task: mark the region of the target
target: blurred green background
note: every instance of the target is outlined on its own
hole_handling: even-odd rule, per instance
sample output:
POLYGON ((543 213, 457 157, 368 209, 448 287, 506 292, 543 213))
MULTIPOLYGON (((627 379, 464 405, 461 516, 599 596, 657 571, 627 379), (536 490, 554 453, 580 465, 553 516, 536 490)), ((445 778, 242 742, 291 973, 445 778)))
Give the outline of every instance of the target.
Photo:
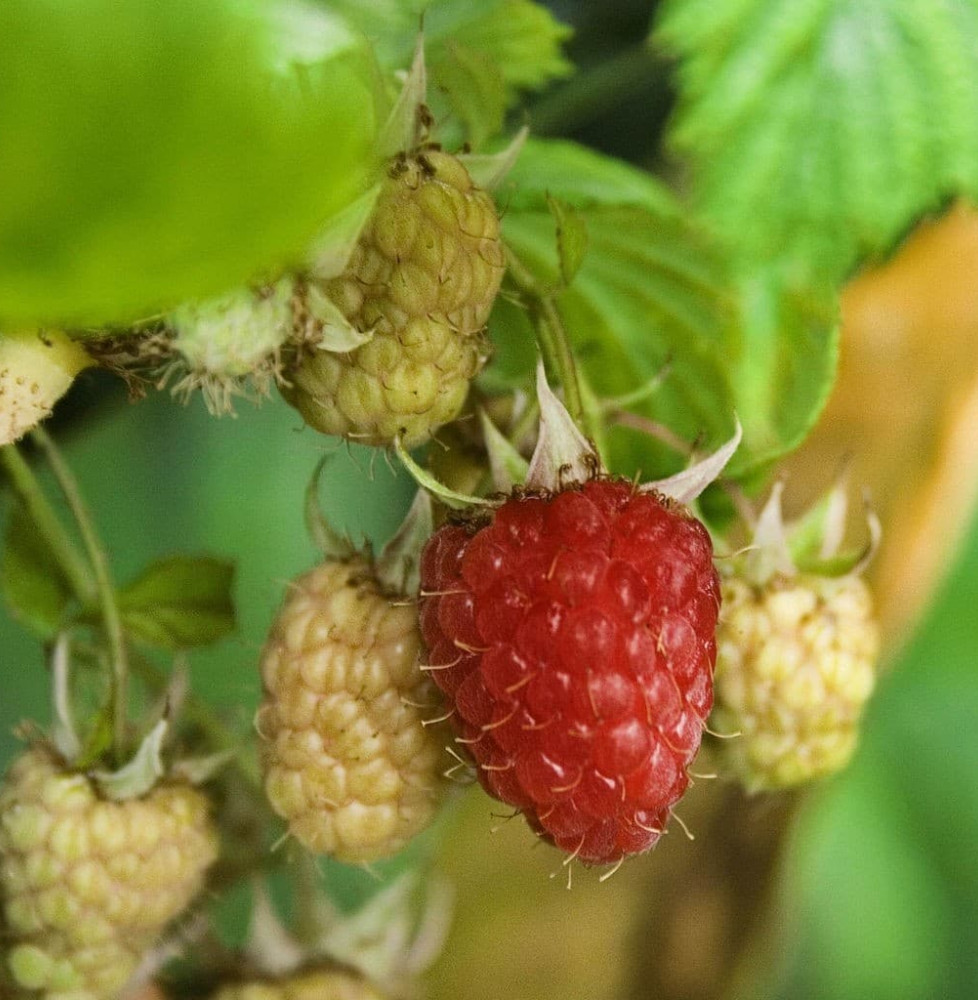
MULTIPOLYGON (((948 240, 918 248, 909 292, 897 301, 883 278, 847 313, 842 380, 823 428, 795 465, 811 464, 825 485, 845 449, 855 453, 856 481, 873 486, 888 532, 876 580, 894 631, 913 625, 910 641, 893 653, 868 716, 860 752, 848 772, 807 795, 790 829, 764 931, 748 946, 729 995, 750 1000, 861 1000, 865 998, 972 1000, 978 989, 978 682, 978 527, 972 503, 978 468, 974 449, 952 447, 956 434, 978 441, 978 427, 964 403, 978 378, 978 300, 921 276, 953 268, 965 282, 978 266, 978 223, 970 216, 948 240), (900 437, 887 432, 904 418, 874 404, 884 376, 888 405, 920 416, 900 437), (878 337, 880 327, 899 330, 903 354, 878 337)), ((198 399, 186 409, 159 393, 131 407, 118 383, 86 373, 60 409, 53 427, 108 544, 115 580, 125 582, 151 559, 175 552, 204 552, 235 558, 239 627, 234 637, 191 657, 192 684, 246 732, 258 700, 257 655, 285 582, 316 558, 302 522, 302 494, 319 455, 332 453, 323 488, 324 508, 337 525, 383 542, 406 510, 412 484, 382 456, 328 441, 301 427, 295 414, 274 399, 257 409, 241 404, 236 419, 209 419, 198 399)), ((669 864, 686 846, 677 836, 603 885, 586 875, 570 894, 548 875, 560 865, 546 849, 530 853, 530 839, 515 822, 490 837, 492 805, 475 790, 451 818, 441 867, 459 886, 457 928, 432 979, 431 1000, 498 998, 517 1000, 643 998, 647 993, 642 928, 663 917, 654 900, 656 866, 669 864)), ((673 170, 658 142, 671 105, 664 64, 644 46, 652 5, 637 0, 594 3, 555 0, 551 9, 578 30, 568 50, 584 73, 535 97, 525 113, 537 134, 569 136, 642 165, 673 170)), ((0 765, 18 750, 11 728, 22 719, 48 720, 45 667, 38 643, 0 608, 0 765)), ((686 928, 688 949, 710 946, 694 926, 686 928)), ((697 992, 695 976, 673 995, 715 1000, 697 992)))

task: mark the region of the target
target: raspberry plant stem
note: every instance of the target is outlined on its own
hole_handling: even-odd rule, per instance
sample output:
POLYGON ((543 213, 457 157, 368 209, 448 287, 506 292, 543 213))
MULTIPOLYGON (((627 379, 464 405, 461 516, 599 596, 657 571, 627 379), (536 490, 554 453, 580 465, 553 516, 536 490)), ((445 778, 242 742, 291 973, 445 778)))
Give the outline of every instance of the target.
POLYGON ((116 756, 121 759, 124 753, 128 702, 128 658, 119 610, 105 552, 96 532, 93 520, 82 497, 76 481, 53 441, 43 429, 37 428, 31 433, 34 439, 43 450, 74 517, 94 574, 97 596, 109 645, 111 668, 111 703, 113 746, 116 756))
POLYGON ((556 306, 553 290, 542 287, 530 270, 511 252, 507 250, 507 271, 527 300, 527 307, 533 323, 539 347, 547 366, 558 375, 564 394, 564 402, 573 419, 589 437, 594 438, 593 428, 584 404, 574 354, 562 319, 556 306))
POLYGON ((77 601, 84 607, 93 603, 97 595, 97 588, 89 567, 59 520, 28 463, 13 444, 0 449, 0 458, 8 474, 11 486, 24 505, 33 524, 41 535, 55 557, 77 601))

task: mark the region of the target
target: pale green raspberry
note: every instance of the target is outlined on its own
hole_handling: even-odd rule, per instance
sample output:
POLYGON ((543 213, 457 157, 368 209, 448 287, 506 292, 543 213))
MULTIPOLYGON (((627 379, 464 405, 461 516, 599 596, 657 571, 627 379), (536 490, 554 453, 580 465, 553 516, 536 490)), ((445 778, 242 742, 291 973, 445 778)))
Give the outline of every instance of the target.
POLYGON ((268 394, 272 383, 278 377, 280 348, 292 338, 294 329, 293 298, 295 287, 293 279, 283 278, 273 285, 262 289, 242 288, 215 299, 182 305, 166 319, 173 336, 172 347, 178 359, 164 378, 173 380, 173 393, 186 398, 199 388, 208 407, 215 415, 231 412, 233 397, 237 395, 260 397, 268 394))
POLYGON ((801 784, 843 769, 855 751, 862 712, 874 686, 880 641, 869 589, 861 578, 850 576, 834 579, 801 574, 792 578, 777 577, 761 587, 734 577, 723 582, 723 601, 718 637, 715 725, 722 731, 741 734, 723 742, 732 769, 750 790, 773 790, 801 784))
POLYGON ((123 802, 104 801, 86 775, 69 772, 51 752, 39 746, 20 755, 0 786, 0 982, 5 988, 0 995, 11 1000, 113 1000, 170 921, 183 912, 202 887, 205 871, 217 855, 217 836, 209 816, 208 802, 199 792, 184 784, 161 784, 142 799, 123 802))
POLYGON ((282 394, 317 430, 374 445, 388 445, 398 434, 407 448, 424 442, 439 427, 455 418, 463 405, 469 384, 489 357, 485 327, 505 269, 497 212, 490 196, 476 187, 459 160, 436 149, 396 160, 344 273, 323 287, 356 330, 373 333, 370 342, 348 352, 307 351, 289 375, 282 394))
POLYGON ((445 788, 444 736, 422 721, 438 714, 435 687, 419 668, 420 636, 414 606, 395 602, 382 593, 368 563, 359 559, 346 562, 329 560, 293 582, 271 630, 261 658, 264 698, 256 724, 265 742, 265 788, 273 808, 288 821, 291 834, 314 853, 327 854, 350 863, 392 856, 431 822, 445 788))
POLYGON ((31 332, 0 333, 0 447, 16 441, 48 416, 54 405, 66 392, 79 372, 93 362, 81 346, 59 331, 35 331, 31 332))

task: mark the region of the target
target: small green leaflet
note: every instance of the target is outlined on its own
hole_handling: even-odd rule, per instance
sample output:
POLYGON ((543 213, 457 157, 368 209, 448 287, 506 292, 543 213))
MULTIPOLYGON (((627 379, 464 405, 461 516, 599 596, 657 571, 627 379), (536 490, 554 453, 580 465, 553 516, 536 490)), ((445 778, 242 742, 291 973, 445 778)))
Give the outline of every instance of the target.
POLYGON ((693 161, 695 193, 706 214, 745 260, 788 259, 818 284, 836 285, 861 258, 885 255, 916 221, 958 195, 978 195, 978 127, 974 96, 978 91, 978 3, 971 0, 669 0, 663 6, 656 39, 680 59, 676 73, 681 105, 671 134, 673 144, 693 161))
POLYGON ((166 649, 181 649, 209 644, 225 636, 235 628, 235 615, 231 592, 234 568, 230 562, 210 557, 175 556, 154 562, 135 581, 119 591, 118 598, 124 626, 132 636, 154 646, 166 649))
POLYGON ((545 7, 530 0, 380 0, 331 0, 330 7, 361 29, 372 42, 383 67, 403 70, 410 62, 418 30, 423 26, 427 64, 430 78, 429 101, 443 100, 445 107, 460 118, 472 145, 478 148, 482 141, 497 132, 502 123, 501 112, 518 101, 519 91, 539 89, 553 79, 568 75, 573 69, 560 49, 571 30, 557 21, 545 7))
POLYGON ((11 507, 4 541, 0 577, 4 599, 12 615, 43 638, 52 638, 63 624, 66 609, 72 597, 71 587, 58 561, 20 502, 14 502, 11 507))
POLYGON ((559 267, 562 286, 570 285, 580 268, 586 254, 588 237, 586 224, 581 214, 569 204, 564 203, 548 194, 547 203, 556 225, 556 236, 559 267))

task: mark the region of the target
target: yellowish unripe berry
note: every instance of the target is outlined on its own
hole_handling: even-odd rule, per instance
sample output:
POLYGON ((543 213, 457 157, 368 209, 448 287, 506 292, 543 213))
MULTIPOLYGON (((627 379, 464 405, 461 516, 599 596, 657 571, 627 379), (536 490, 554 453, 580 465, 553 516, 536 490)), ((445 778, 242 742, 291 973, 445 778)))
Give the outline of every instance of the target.
POLYGON ((475 186, 459 159, 436 149, 395 160, 344 274, 326 283, 324 289, 355 329, 374 334, 368 343, 349 352, 311 351, 290 373, 282 394, 315 429, 374 445, 389 445, 397 434, 408 448, 424 442, 439 427, 455 418, 463 405, 469 385, 489 356, 484 330, 505 269, 498 217, 491 197, 475 186))
POLYGON ((209 1000, 385 1000, 384 996, 378 992, 362 977, 355 972, 339 969, 313 969, 276 979, 252 979, 221 985, 209 1000))
POLYGON ((269 635, 260 663, 265 696, 256 723, 265 742, 265 788, 273 808, 288 821, 291 834, 311 851, 351 862, 368 861, 393 855, 431 822, 444 789, 443 736, 422 722, 437 713, 435 689, 419 667, 420 638, 414 605, 394 602, 383 593, 366 560, 328 561, 293 582, 269 635))
POLYGON ((40 747, 25 752, 12 766, 0 789, 0 982, 5 988, 1 996, 17 1000, 108 1000, 118 994, 168 923, 183 912, 202 887, 205 871, 217 856, 217 837, 204 796, 186 784, 160 784, 142 799, 114 802, 102 799, 93 783, 84 775, 68 771, 52 753, 40 747))
POLYGON ((81 346, 58 331, 0 333, 0 446, 16 441, 48 416, 54 405, 67 391, 77 374, 93 362, 81 346))
POLYGON ((716 673, 716 726, 740 735, 723 742, 731 767, 751 790, 773 790, 801 784, 842 769, 855 751, 861 715, 874 686, 880 639, 868 587, 860 577, 827 578, 803 574, 789 578, 779 576, 761 586, 736 578, 724 580, 716 673))

